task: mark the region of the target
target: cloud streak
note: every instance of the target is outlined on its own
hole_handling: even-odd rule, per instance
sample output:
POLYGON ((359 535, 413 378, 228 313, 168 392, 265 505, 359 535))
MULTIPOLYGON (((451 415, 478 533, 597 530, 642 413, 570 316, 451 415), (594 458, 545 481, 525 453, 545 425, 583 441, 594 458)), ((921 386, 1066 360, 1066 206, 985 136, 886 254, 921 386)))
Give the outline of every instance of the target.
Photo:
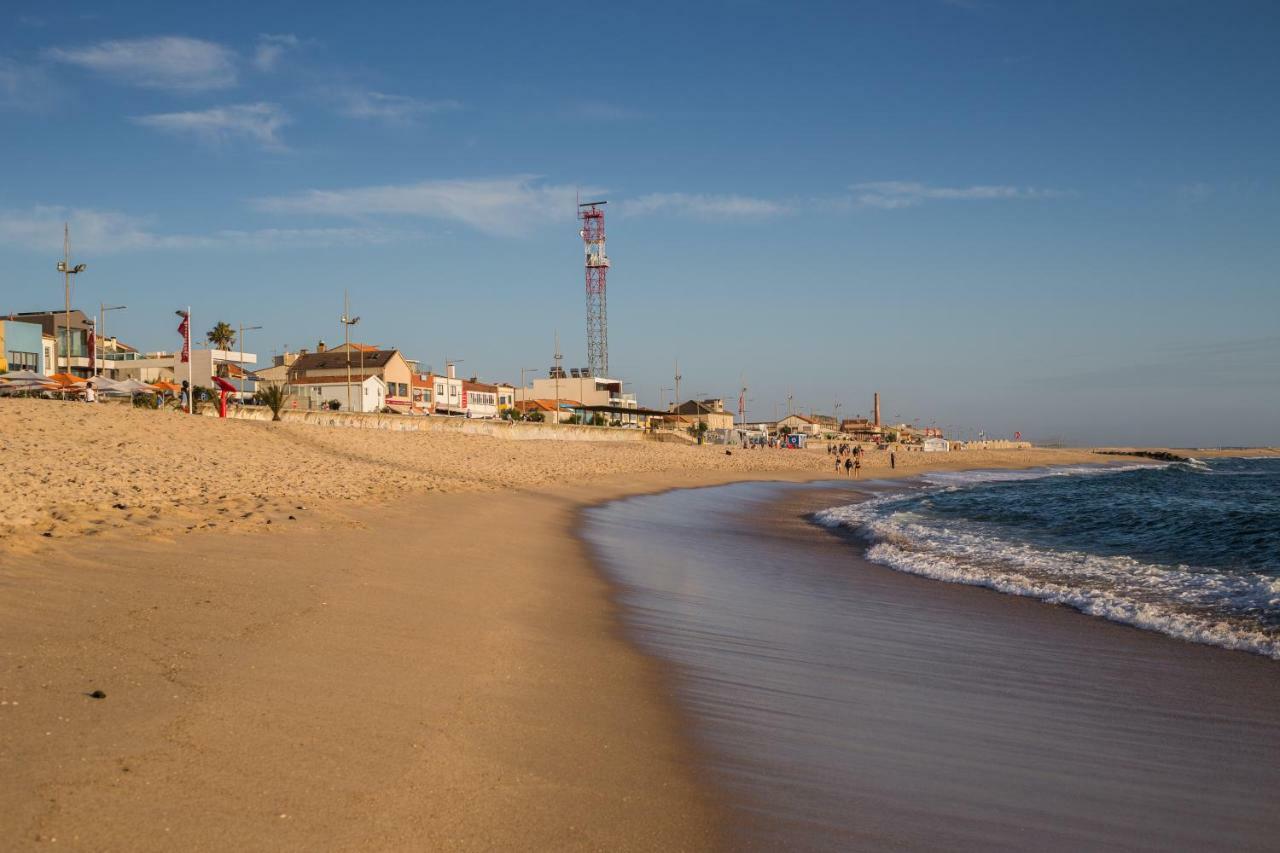
POLYGON ((328 93, 328 97, 332 99, 339 114, 353 119, 380 121, 389 124, 407 124, 425 116, 459 109, 461 105, 455 100, 425 100, 406 96, 350 87, 342 87, 328 93))
POLYGON ((0 244, 35 251, 60 251, 62 244, 62 224, 68 222, 74 237, 77 251, 102 254, 133 251, 243 248, 259 250, 388 244, 409 236, 402 232, 375 228, 270 228, 251 230, 227 229, 204 234, 167 234, 154 231, 149 220, 117 211, 51 206, 37 206, 26 210, 0 210, 0 244))
POLYGON ((44 55, 52 60, 81 67, 119 81, 144 88, 163 89, 177 91, 202 91, 228 88, 235 85, 238 76, 233 51, 214 42, 179 36, 163 36, 150 38, 105 41, 79 48, 49 48, 44 55))
POLYGON ((154 114, 135 117, 134 121, 140 125, 172 134, 192 136, 207 144, 217 145, 238 140, 249 140, 269 149, 280 149, 284 147, 280 134, 281 129, 290 122, 289 116, 278 105, 269 103, 253 103, 212 108, 207 110, 154 114))
POLYGON ((270 72, 275 70, 286 52, 297 48, 300 44, 300 40, 294 34, 259 34, 252 60, 254 67, 263 72, 270 72))
MULTIPOLYGON (((373 216, 395 216, 436 219, 460 223, 482 232, 506 235, 523 235, 539 225, 567 220, 574 215, 576 191, 572 186, 542 184, 536 175, 518 175, 504 178, 439 180, 399 185, 382 185, 329 190, 314 189, 297 194, 256 199, 254 205, 260 210, 278 213, 296 213, 353 218, 373 216)), ((600 190, 583 187, 582 193, 593 194, 600 190)))
POLYGON ((784 215, 793 210, 789 203, 760 198, 738 195, 715 195, 678 193, 653 193, 622 201, 621 206, 624 213, 631 215, 646 215, 668 213, 704 218, 760 219, 784 215))
POLYGON ((975 185, 964 187, 947 187, 931 186, 917 182, 893 181, 882 181, 853 184, 850 188, 857 203, 863 206, 884 209, 896 209, 912 207, 931 201, 981 201, 1059 198, 1071 195, 1062 191, 1004 185, 975 185))

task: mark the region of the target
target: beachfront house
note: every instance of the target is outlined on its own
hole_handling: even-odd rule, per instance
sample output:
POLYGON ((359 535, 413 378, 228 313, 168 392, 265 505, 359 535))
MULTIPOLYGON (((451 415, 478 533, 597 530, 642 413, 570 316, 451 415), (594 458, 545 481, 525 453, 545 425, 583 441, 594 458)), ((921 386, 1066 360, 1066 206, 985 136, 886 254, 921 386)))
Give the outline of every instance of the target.
POLYGON ((821 434, 822 426, 808 417, 800 414, 791 414, 777 421, 774 432, 781 433, 785 427, 791 433, 811 436, 821 434))
POLYGON ((674 417, 666 419, 671 423, 686 426, 705 423, 708 430, 716 431, 731 430, 734 425, 734 414, 725 410, 723 400, 719 398, 702 400, 690 400, 671 407, 670 412, 674 417))
POLYGON ((462 381, 462 394, 461 407, 465 416, 473 418, 493 418, 498 416, 498 386, 479 382, 473 379, 462 381))
POLYGON ((587 368, 571 368, 567 372, 562 368, 553 367, 546 377, 534 378, 528 388, 514 389, 513 402, 540 400, 573 399, 589 415, 601 413, 609 422, 638 423, 638 403, 634 394, 624 393, 622 380, 594 376, 587 368))
MULTIPOLYGON (((383 406, 402 412, 408 412, 412 406, 411 389, 413 371, 399 350, 369 348, 366 344, 327 350, 322 342, 314 353, 299 354, 288 367, 286 374, 289 385, 301 388, 308 385, 327 386, 333 381, 361 383, 372 376, 383 382, 383 406)), ((299 393, 300 399, 311 400, 311 395, 299 393)), ((345 392, 339 403, 346 407, 345 392)))
POLYGON ((379 376, 369 375, 362 380, 354 379, 349 385, 344 378, 324 377, 313 379, 304 384, 291 386, 294 398, 299 401, 299 408, 318 410, 334 409, 335 403, 339 410, 368 413, 380 412, 387 404, 387 386, 379 376))

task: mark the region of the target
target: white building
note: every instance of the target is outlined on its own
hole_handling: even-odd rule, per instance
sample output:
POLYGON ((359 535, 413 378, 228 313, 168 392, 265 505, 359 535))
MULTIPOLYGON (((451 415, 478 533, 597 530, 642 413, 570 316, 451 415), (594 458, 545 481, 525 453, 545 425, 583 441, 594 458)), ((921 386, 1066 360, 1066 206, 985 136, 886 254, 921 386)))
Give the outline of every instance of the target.
POLYGON ((948 452, 950 448, 949 442, 944 439, 936 437, 929 437, 922 440, 922 450, 925 452, 948 452))
POLYGON ((301 401, 301 406, 308 410, 329 409, 335 401, 343 411, 368 412, 379 412, 386 406, 387 385, 379 376, 369 376, 362 382, 354 379, 349 385, 344 378, 328 377, 311 379, 304 383, 290 386, 295 398, 301 401))

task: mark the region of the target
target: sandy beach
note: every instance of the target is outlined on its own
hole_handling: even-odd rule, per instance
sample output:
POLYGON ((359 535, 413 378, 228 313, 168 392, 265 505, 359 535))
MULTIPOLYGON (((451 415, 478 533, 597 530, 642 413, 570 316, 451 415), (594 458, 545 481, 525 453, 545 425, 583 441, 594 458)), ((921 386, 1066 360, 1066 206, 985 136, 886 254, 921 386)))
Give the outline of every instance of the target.
MULTIPOLYGON (((713 849, 726 844, 725 810, 703 772, 656 664, 625 641, 607 587, 572 533, 580 507, 628 494, 749 479, 812 480, 831 476, 824 452, 744 451, 675 445, 526 441, 191 418, 111 406, 14 400, 0 402, 0 479, 11 498, 0 553, 0 837, 6 850, 55 843, 75 849, 713 849)), ((1008 467, 1106 461, 1086 450, 899 454, 899 476, 935 467, 1008 467)), ((870 455, 863 476, 887 474, 887 459, 870 455)))

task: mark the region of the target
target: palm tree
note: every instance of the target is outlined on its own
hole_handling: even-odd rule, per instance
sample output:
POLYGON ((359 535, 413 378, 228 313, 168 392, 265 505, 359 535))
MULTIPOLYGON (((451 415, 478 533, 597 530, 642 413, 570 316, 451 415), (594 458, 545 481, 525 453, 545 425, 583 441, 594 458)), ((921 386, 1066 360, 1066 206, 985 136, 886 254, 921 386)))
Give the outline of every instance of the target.
POLYGON ((256 394, 258 401, 267 406, 272 412, 272 421, 281 421, 280 412, 285 402, 286 395, 283 384, 269 383, 260 387, 256 394))
POLYGON ((208 342, 218 349, 227 350, 234 345, 236 338, 236 331, 232 326, 224 321, 219 321, 206 335, 208 342))

